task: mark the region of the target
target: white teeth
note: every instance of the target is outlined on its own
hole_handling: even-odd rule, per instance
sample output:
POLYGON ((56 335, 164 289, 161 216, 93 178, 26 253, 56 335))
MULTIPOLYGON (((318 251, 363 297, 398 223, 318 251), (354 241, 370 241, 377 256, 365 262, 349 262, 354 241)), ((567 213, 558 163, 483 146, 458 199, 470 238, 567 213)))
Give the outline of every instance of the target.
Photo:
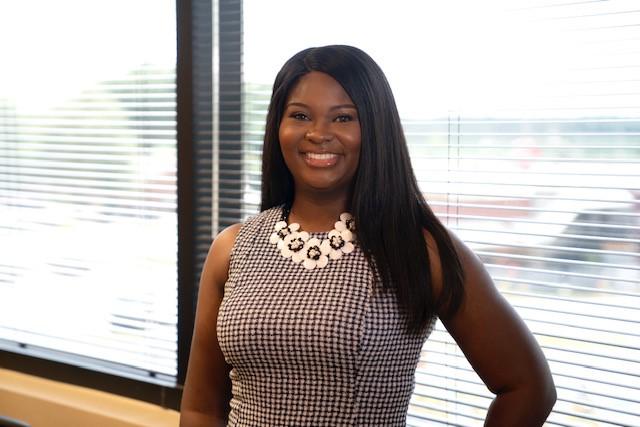
POLYGON ((304 154, 306 155, 306 157, 311 159, 326 160, 335 158, 338 155, 331 153, 312 153, 308 152, 304 154))

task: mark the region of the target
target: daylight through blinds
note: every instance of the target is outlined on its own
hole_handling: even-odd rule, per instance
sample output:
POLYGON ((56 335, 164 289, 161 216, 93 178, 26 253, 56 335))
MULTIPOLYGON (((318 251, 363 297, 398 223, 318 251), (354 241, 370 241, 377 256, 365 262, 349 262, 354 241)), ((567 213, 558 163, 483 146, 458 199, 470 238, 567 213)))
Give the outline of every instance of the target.
POLYGON ((176 373, 177 253, 176 188, 175 1, 110 2, 26 1, 0 6, 0 14, 7 22, 0 31, 7 43, 2 48, 3 68, 0 80, 0 302, 0 348, 152 381, 172 382, 176 373), (24 22, 30 22, 48 36, 35 38, 24 22))
MULTIPOLYGON (((316 16, 331 26, 331 31, 286 37, 300 15, 291 2, 283 2, 282 15, 263 24, 266 6, 254 0, 244 0, 244 16, 242 132, 242 174, 243 216, 254 214, 260 206, 260 160, 265 117, 273 79, 284 61, 302 48, 337 43, 354 44, 371 54, 386 72, 397 99, 416 174, 424 194, 443 222, 472 247, 484 262, 500 290, 527 323, 549 359, 559 396, 547 426, 630 426, 640 424, 638 324, 640 320, 640 117, 638 70, 640 66, 640 14, 632 1, 591 2, 527 1, 451 2, 447 4, 407 2, 369 5, 366 10, 341 2, 341 15, 316 16), (404 23, 380 34, 371 29, 395 22, 404 23), (357 12, 366 26, 342 17, 357 12)), ((492 397, 440 323, 423 348, 407 422, 412 426, 441 425, 481 426, 492 397)))

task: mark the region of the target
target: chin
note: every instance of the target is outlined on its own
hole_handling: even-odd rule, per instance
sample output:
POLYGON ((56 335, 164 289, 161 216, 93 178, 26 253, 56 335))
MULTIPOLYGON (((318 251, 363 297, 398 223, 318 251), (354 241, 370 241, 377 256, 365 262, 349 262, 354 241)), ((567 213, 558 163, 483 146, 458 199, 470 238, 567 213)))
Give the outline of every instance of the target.
POLYGON ((353 180, 353 177, 346 174, 326 173, 322 174, 316 173, 311 174, 300 174, 299 179, 293 179, 296 183, 296 188, 300 190, 327 194, 335 193, 338 197, 349 191, 353 180))
POLYGON ((310 180, 300 184, 298 188, 321 193, 340 193, 348 187, 337 181, 329 181, 310 180))
POLYGON ((333 185, 329 184, 308 184, 307 187, 311 190, 324 193, 337 192, 341 191, 342 187, 340 186, 333 185))

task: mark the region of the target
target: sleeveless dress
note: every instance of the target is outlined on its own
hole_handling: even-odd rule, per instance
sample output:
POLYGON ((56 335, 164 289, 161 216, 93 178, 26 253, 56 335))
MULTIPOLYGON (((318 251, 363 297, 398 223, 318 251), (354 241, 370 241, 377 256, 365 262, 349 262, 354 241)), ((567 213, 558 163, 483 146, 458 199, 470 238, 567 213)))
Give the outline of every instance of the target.
MULTIPOLYGON (((231 366, 232 395, 228 427, 308 426, 404 426, 409 402, 414 386, 414 375, 422 346, 433 328, 435 319, 419 334, 408 334, 404 328, 406 316, 397 304, 394 291, 383 289, 358 245, 354 251, 328 263, 327 267, 308 270, 282 255, 269 240, 276 222, 282 219, 282 207, 276 207, 265 211, 248 220, 241 228, 231 253, 229 274, 219 312, 217 324, 218 340, 225 359, 231 366)), ((325 238, 327 233, 310 233, 312 237, 325 238)))

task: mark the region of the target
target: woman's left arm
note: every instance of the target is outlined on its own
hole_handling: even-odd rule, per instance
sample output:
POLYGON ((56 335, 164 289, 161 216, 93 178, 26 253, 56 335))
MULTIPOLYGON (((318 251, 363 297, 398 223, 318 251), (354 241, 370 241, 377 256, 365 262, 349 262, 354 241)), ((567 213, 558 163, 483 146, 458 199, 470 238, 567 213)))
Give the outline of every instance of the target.
MULTIPOLYGON (((520 317, 498 291, 480 259, 461 241, 452 232, 451 235, 465 272, 465 296, 462 304, 455 314, 449 317, 440 316, 442 323, 457 343, 474 369, 488 387, 496 396, 489 408, 484 426, 541 426, 549 414, 556 400, 556 390, 546 359, 535 339, 520 317)), ((434 265, 434 258, 439 261, 436 256, 431 258, 432 270, 437 276, 440 265, 434 265)), ((428 238, 429 254, 433 253, 434 242, 428 238)))

